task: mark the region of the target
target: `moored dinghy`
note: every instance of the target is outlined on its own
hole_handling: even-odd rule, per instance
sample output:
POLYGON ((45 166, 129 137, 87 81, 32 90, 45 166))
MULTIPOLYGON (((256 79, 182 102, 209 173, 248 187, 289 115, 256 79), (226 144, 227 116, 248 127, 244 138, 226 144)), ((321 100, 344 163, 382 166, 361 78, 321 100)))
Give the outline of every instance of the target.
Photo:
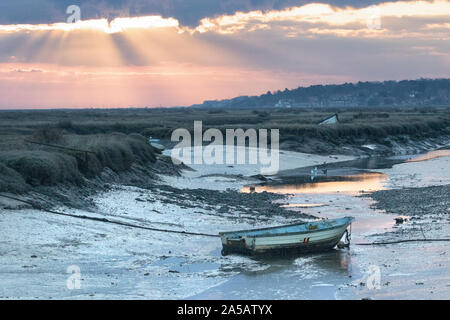
POLYGON ((263 253, 278 253, 292 252, 296 253, 317 252, 328 250, 334 248, 338 243, 353 221, 354 217, 346 217, 337 219, 308 222, 304 222, 295 224, 257 229, 226 232, 219 232, 223 247, 222 254, 225 255, 231 253, 258 254, 263 253))

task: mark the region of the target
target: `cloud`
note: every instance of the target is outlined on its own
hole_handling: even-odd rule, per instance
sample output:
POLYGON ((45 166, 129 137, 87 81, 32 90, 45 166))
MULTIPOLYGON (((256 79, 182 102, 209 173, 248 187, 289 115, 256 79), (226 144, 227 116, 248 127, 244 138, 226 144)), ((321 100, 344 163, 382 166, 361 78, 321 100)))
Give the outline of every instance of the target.
POLYGON ((186 105, 203 101, 204 99, 229 98, 237 95, 258 94, 268 91, 318 83, 434 77, 450 77, 450 36, 448 23, 450 14, 450 1, 383 2, 376 6, 336 7, 328 4, 304 4, 295 7, 284 7, 287 1, 226 1, 216 9, 217 2, 211 2, 211 11, 227 12, 226 5, 233 9, 230 14, 213 15, 201 20, 195 25, 185 25, 179 17, 158 13, 156 11, 172 12, 184 9, 190 3, 175 9, 175 2, 141 1, 122 11, 123 6, 130 1, 104 1, 96 5, 93 2, 82 3, 92 5, 91 19, 82 14, 83 21, 75 24, 55 23, 0 24, 0 96, 2 96, 2 105, 64 106, 186 105), (137 12, 149 12, 152 2, 161 6, 161 10, 156 10, 154 14, 137 16, 137 12), (109 13, 120 16, 112 19, 100 18, 109 13), (247 10, 240 12, 234 10, 240 6, 247 10), (380 24, 377 24, 377 14, 380 14, 380 24))
MULTIPOLYGON (((111 20, 107 18, 93 19, 85 19, 76 23, 28 24, 18 24, 0 25, 0 32, 43 31, 65 31, 94 30, 109 33, 123 32, 132 29, 171 28, 175 28, 178 33, 187 32, 192 34, 211 32, 221 34, 233 34, 263 30, 279 30, 284 31, 284 36, 291 37, 327 34, 346 37, 394 37, 400 33, 402 38, 409 33, 416 37, 420 33, 429 35, 437 29, 447 29, 447 21, 450 16, 450 2, 446 0, 436 0, 432 1, 408 1, 388 2, 361 8, 348 7, 342 8, 320 3, 306 4, 302 6, 292 7, 277 10, 237 12, 231 15, 225 15, 204 18, 194 27, 184 26, 174 17, 165 18, 159 15, 128 17, 129 9, 121 16, 111 20), (412 21, 405 27, 405 22, 412 21)), ((103 5, 108 7, 112 3, 101 1, 94 7, 106 14, 100 9, 103 5)))
MULTIPOLYGON (((233 14, 202 19, 196 27, 184 27, 176 18, 157 16, 125 17, 116 18, 111 21, 104 19, 83 20, 76 23, 24 24, 0 25, 0 62, 10 62, 13 55, 16 62, 27 63, 51 63, 70 66, 96 66, 100 67, 129 65, 154 66, 167 62, 197 65, 234 66, 261 68, 275 68, 287 70, 303 64, 298 62, 301 56, 304 61, 312 58, 303 56, 304 51, 313 56, 332 58, 327 52, 343 52, 344 56, 365 55, 357 60, 366 60, 381 51, 398 50, 409 57, 412 52, 422 56, 423 52, 409 51, 413 41, 415 46, 434 47, 434 55, 444 57, 448 47, 445 40, 449 40, 448 21, 450 14, 450 1, 436 0, 435 1, 387 2, 372 6, 356 8, 350 7, 342 8, 317 3, 277 10, 238 12, 233 14), (341 48, 342 44, 358 48, 358 52, 348 52, 350 48, 341 48), (380 25, 373 27, 375 14, 375 21, 379 18, 380 25), (367 52, 366 48, 371 48, 372 52, 367 52)), ((112 2, 102 2, 96 7, 114 5, 119 9, 127 0, 112 2)), ((323 62, 313 66, 320 70, 323 62)))
POLYGON ((190 32, 214 32, 222 34, 230 34, 246 32, 251 32, 262 29, 283 29, 287 31, 286 35, 290 37, 302 34, 331 34, 339 36, 374 36, 378 35, 384 37, 405 27, 398 23, 392 23, 393 19, 400 20, 410 18, 416 18, 416 23, 410 27, 417 30, 421 28, 424 20, 434 19, 441 21, 450 17, 450 2, 446 0, 434 0, 436 1, 389 2, 362 8, 355 8, 349 7, 343 8, 333 7, 328 4, 315 3, 281 10, 238 12, 232 15, 225 15, 214 18, 205 18, 201 20, 199 25, 190 32), (391 23, 382 25, 384 19, 390 19, 391 23), (376 20, 379 25, 374 25, 376 20))
POLYGON ((427 24, 426 27, 430 29, 450 29, 450 23, 436 23, 432 24, 427 24))
POLYGON ((74 31, 86 30, 101 31, 107 33, 117 33, 132 29, 140 29, 163 28, 178 27, 179 23, 176 19, 170 18, 165 19, 160 16, 147 16, 143 17, 130 17, 116 18, 110 22, 106 19, 81 20, 74 23, 35 24, 24 24, 4 25, 0 25, 0 32, 10 33, 28 31, 63 31, 67 32, 74 31))
MULTIPOLYGON (((0 24, 47 24, 64 22, 67 17, 65 11, 68 6, 74 4, 78 5, 82 8, 83 19, 100 19, 104 18, 111 20, 117 17, 133 16, 160 15, 164 17, 172 17, 180 21, 181 25, 195 27, 202 18, 235 13, 237 11, 265 10, 282 9, 294 6, 298 6, 317 1, 295 0, 1 0, 0 5, 0 24)), ((381 2, 380 0, 319 0, 335 6, 344 6, 362 7, 381 2)))
POLYGON ((37 69, 14 69, 13 72, 22 73, 41 73, 44 71, 37 69))

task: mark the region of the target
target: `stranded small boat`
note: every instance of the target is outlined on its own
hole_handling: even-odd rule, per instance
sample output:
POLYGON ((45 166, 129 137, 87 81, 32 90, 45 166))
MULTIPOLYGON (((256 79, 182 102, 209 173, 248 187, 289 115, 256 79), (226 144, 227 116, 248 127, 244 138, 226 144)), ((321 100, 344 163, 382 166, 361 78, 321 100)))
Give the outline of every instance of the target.
POLYGON ((346 232, 348 233, 347 229, 353 221, 354 217, 346 217, 337 219, 306 222, 282 226, 257 229, 226 232, 219 232, 223 246, 222 255, 226 255, 230 253, 258 254, 265 253, 286 253, 290 252, 295 253, 318 252, 328 250, 335 247, 346 232))
POLYGON ((160 143, 160 139, 155 139, 151 137, 149 139, 149 143, 155 148, 160 150, 161 151, 165 150, 165 146, 160 143))

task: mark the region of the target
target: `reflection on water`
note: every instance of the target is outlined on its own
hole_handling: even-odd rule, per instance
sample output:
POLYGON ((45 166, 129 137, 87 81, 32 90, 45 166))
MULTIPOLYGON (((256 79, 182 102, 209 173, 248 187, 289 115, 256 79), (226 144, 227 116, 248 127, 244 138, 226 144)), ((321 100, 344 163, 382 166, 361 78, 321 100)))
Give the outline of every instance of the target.
MULTIPOLYGON (((291 184, 271 185, 265 185, 255 186, 254 192, 269 192, 281 194, 296 194, 300 193, 305 194, 343 193, 350 194, 358 194, 364 192, 383 190, 384 188, 384 183, 389 177, 385 174, 375 172, 373 173, 366 173, 346 176, 342 178, 335 177, 320 179, 316 182, 308 183, 291 184)), ((240 191, 245 192, 250 192, 250 187, 245 187, 240 191)))
MULTIPOLYGON (((292 256, 290 260, 285 257, 283 259, 277 258, 279 259, 262 258, 260 261, 270 265, 273 267, 283 267, 289 269, 293 267, 297 270, 299 266, 304 270, 308 267, 319 270, 337 271, 339 270, 349 272, 351 268, 350 257, 348 249, 340 250, 335 249, 327 252, 311 254, 292 256)), ((266 272, 270 272, 271 268, 265 270, 266 272)))
POLYGON ((327 206, 327 204, 317 203, 291 203, 287 204, 281 205, 281 207, 290 208, 310 208, 327 206))
MULTIPOLYGON (((334 299, 338 297, 356 298, 360 296, 351 289, 345 295, 341 293, 341 288, 361 287, 359 283, 365 283, 367 279, 366 266, 384 263, 389 264, 398 258, 398 252, 383 246, 359 247, 352 245, 349 250, 335 250, 325 253, 306 255, 290 258, 257 260, 260 268, 251 269, 247 268, 229 280, 194 297, 198 299, 244 299, 250 296, 254 299, 334 299)), ((354 197, 364 191, 373 191, 385 189, 384 184, 388 179, 387 174, 375 173, 366 173, 346 176, 344 171, 352 167, 356 170, 390 168, 398 163, 424 161, 439 157, 450 156, 450 150, 439 150, 409 159, 404 156, 392 158, 360 159, 351 163, 337 164, 330 170, 345 169, 332 176, 317 176, 312 183, 308 171, 299 169, 298 175, 283 176, 283 183, 270 182, 270 184, 254 186, 256 192, 269 192, 294 195, 285 200, 290 202, 284 206, 294 210, 320 217, 332 219, 350 215, 356 217, 353 227, 352 243, 374 242, 374 238, 368 237, 391 230, 395 227, 394 216, 370 209, 370 202, 366 198, 354 197), (326 209, 320 208, 321 204, 328 204, 326 209)), ((406 271, 417 270, 414 256, 400 251, 407 258, 400 261, 407 267, 406 271)), ((406 296, 397 289, 395 297, 406 296)), ((250 187, 245 187, 241 192, 250 192, 250 187)), ((411 165, 413 175, 416 165, 411 165)), ((419 255, 418 265, 423 265, 419 255)), ((435 165, 429 162, 430 167, 435 165)))
POLYGON ((450 150, 435 150, 422 155, 417 156, 404 162, 417 162, 429 160, 437 158, 442 157, 450 156, 450 150))
POLYGON ((359 274, 352 261, 350 251, 346 250, 333 250, 324 253, 304 255, 290 258, 275 259, 265 258, 257 261, 268 267, 253 271, 247 270, 240 273, 221 284, 190 298, 193 299, 248 299, 249 295, 253 299, 335 299, 335 292, 341 284, 349 281, 349 277, 356 278, 359 274))

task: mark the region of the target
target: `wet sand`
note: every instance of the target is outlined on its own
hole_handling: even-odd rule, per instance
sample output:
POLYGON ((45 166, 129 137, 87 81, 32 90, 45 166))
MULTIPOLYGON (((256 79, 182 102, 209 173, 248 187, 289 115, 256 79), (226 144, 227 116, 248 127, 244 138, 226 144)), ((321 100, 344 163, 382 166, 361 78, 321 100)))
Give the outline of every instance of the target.
MULTIPOLYGON (((27 207, 15 208, 10 202, 0 211, 0 231, 4 236, 0 242, 0 298, 78 299, 82 298, 153 299, 231 299, 235 298, 288 299, 449 299, 450 293, 448 243, 412 243, 383 246, 358 246, 357 243, 416 236, 409 228, 429 236, 426 226, 433 222, 437 232, 449 234, 448 212, 442 211, 441 219, 434 223, 435 216, 420 216, 415 222, 413 214, 407 214, 410 197, 420 198, 413 190, 402 196, 405 210, 396 211, 396 201, 399 197, 392 188, 412 181, 418 186, 439 184, 445 186, 421 190, 420 197, 434 202, 435 208, 444 209, 449 181, 447 156, 419 162, 398 163, 385 169, 349 168, 350 176, 358 172, 359 177, 341 177, 339 181, 324 181, 319 178, 305 186, 303 179, 294 189, 292 179, 287 179, 288 190, 283 190, 283 179, 271 181, 283 192, 254 194, 238 193, 246 184, 259 182, 249 176, 241 176, 236 172, 215 172, 216 176, 204 176, 200 170, 187 172, 179 178, 165 177, 167 184, 156 188, 144 189, 136 187, 113 186, 107 191, 91 196, 90 201, 95 204, 96 211, 75 210, 62 206, 56 209, 72 213, 117 219, 121 221, 172 229, 209 233, 274 225, 318 217, 335 218, 352 214, 357 219, 352 228, 352 244, 350 249, 333 250, 328 253, 295 257, 288 259, 257 259, 235 255, 222 257, 220 253, 221 245, 218 239, 146 231, 51 215, 27 207), (73 290, 67 289, 67 268, 73 265, 79 266, 81 271, 81 288, 73 290), (406 224, 396 225, 394 218, 401 214, 412 218, 406 224), (377 204, 368 196, 361 197, 361 191, 377 191, 373 199, 381 199, 377 204), (376 182, 364 180, 361 176, 376 177, 376 182), (228 190, 224 192, 221 179, 225 179, 228 190), (372 187, 360 187, 369 181, 372 187), (197 190, 198 184, 206 187, 197 190)), ((324 160, 309 154, 313 166, 324 160)), ((335 173, 347 171, 336 164, 335 173)), ((333 180, 333 171, 327 177, 321 178, 333 180)))
MULTIPOLYGON (((307 213, 318 217, 333 218, 351 215, 357 218, 353 226, 353 244, 349 252, 350 259, 344 259, 348 266, 345 273, 350 279, 340 276, 339 285, 335 285, 336 275, 329 280, 329 270, 320 270, 325 273, 315 279, 324 286, 333 287, 334 299, 353 299, 363 298, 382 299, 447 299, 450 295, 450 277, 447 271, 450 266, 448 242, 428 242, 408 243, 380 246, 359 246, 358 243, 364 243, 417 238, 446 238, 450 232, 449 207, 450 198, 449 187, 450 179, 448 150, 423 155, 367 161, 352 161, 332 164, 327 176, 323 175, 316 176, 312 182, 306 169, 281 173, 282 181, 267 183, 258 189, 289 195, 287 199, 281 201, 287 203, 289 208, 295 212, 307 213), (405 223, 397 225, 394 219, 400 217, 406 219, 405 223), (418 186, 433 186, 418 188, 404 188, 411 185, 418 186), (358 163, 357 167, 351 167, 348 163, 358 163), (347 175, 341 176, 344 171, 347 175)), ((332 296, 324 290, 310 297, 328 299, 332 296)))

